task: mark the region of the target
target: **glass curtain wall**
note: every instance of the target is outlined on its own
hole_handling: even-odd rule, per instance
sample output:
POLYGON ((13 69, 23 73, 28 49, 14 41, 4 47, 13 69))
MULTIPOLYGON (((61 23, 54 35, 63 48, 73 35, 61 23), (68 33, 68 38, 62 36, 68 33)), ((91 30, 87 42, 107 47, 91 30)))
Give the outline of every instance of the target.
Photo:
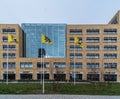
POLYGON ((23 29, 25 34, 26 48, 25 50, 26 54, 25 56, 29 58, 33 58, 40 57, 41 51, 41 49, 43 53, 44 51, 44 57, 49 58, 65 58, 66 56, 66 24, 35 24, 23 23, 22 26, 23 29), (42 33, 47 36, 51 41, 52 39, 53 44, 45 44, 41 43, 41 35, 42 33))

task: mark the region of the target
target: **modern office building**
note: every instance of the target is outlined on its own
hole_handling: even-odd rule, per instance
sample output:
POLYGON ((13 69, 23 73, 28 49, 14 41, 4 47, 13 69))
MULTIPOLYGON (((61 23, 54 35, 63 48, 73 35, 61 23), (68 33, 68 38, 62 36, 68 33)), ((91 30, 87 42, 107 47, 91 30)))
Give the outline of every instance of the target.
POLYGON ((0 80, 6 80, 7 76, 7 70, 8 72, 8 79, 11 80, 39 80, 42 78, 43 70, 41 67, 44 66, 44 74, 45 80, 49 81, 50 80, 73 81, 73 80, 75 76, 76 81, 90 80, 99 81, 114 81, 119 82, 120 80, 120 51, 119 53, 120 45, 120 11, 118 11, 108 24, 94 24, 90 25, 56 24, 51 24, 29 23, 24 23, 20 26, 17 24, 0 24, 0 76, 0 80), (41 34, 45 34, 51 41, 52 39, 53 44, 45 44, 41 42, 41 34), (12 34, 14 38, 15 38, 20 42, 17 44, 14 42, 8 43, 8 34, 12 34), (78 45, 74 43, 74 36, 78 37, 78 38, 82 43, 82 47, 81 49, 78 45), (8 69, 7 66, 7 62, 8 64, 8 69))

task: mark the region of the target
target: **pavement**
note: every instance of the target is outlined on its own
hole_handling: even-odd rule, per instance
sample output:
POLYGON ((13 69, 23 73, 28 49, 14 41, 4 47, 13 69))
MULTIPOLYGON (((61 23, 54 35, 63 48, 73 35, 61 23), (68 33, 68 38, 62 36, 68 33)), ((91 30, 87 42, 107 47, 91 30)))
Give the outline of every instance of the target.
POLYGON ((106 96, 92 95, 58 95, 54 94, 56 95, 0 95, 0 99, 120 99, 120 96, 106 96))

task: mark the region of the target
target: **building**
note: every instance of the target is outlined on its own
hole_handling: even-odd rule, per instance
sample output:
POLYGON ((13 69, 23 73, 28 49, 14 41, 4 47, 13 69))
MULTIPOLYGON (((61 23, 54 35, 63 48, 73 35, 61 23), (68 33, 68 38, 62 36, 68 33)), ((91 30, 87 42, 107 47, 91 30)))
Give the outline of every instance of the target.
POLYGON ((90 80, 97 81, 114 81, 119 82, 120 80, 120 51, 119 53, 120 45, 120 11, 118 11, 108 24, 87 25, 59 24, 50 24, 28 23, 24 23, 20 26, 17 24, 0 24, 0 60, 0 80, 6 80, 7 76, 7 70, 8 72, 8 79, 11 80, 40 80, 42 77, 43 71, 41 68, 43 65, 44 67, 45 80, 49 81, 49 80, 72 81, 73 81, 74 77, 75 77, 76 81, 90 80), (53 45, 45 44, 41 43, 41 35, 42 33, 46 35, 47 37, 53 41, 53 45), (14 38, 18 39, 19 43, 17 44, 14 42, 8 43, 8 33, 13 35, 15 37, 14 38), (74 36, 78 37, 81 42, 83 47, 81 48, 76 44, 74 42, 74 36), (43 53, 44 57, 43 59, 41 56, 41 52, 43 53), (7 68, 7 62, 8 64, 8 71, 7 68), (75 72, 75 76, 74 75, 75 72))

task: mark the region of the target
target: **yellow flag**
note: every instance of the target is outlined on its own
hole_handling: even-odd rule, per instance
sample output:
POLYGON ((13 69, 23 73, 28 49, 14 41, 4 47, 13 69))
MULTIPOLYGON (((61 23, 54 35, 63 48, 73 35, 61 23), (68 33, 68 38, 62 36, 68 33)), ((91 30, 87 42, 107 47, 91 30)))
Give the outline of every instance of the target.
POLYGON ((13 35, 9 34, 8 35, 8 41, 9 43, 13 41, 14 41, 13 35))
POLYGON ((78 44, 80 48, 82 48, 82 44, 77 37, 74 37, 74 43, 78 44))
POLYGON ((76 37, 74 37, 74 43, 78 43, 79 41, 80 40, 76 37))
POLYGON ((53 43, 48 37, 43 34, 41 34, 41 42, 47 44, 52 44, 53 43))
POLYGON ((14 38, 12 34, 8 34, 8 43, 15 41, 15 43, 18 43, 18 40, 15 38, 14 38))

